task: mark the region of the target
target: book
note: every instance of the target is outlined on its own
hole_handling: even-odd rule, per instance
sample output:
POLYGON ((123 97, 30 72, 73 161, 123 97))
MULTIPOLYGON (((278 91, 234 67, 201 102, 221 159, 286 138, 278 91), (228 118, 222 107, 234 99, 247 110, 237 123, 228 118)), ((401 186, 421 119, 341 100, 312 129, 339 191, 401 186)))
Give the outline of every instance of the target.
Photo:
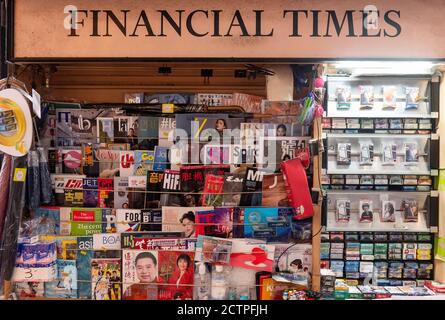
POLYGON ((360 109, 372 109, 374 101, 374 87, 372 86, 361 86, 359 87, 360 91, 360 109))
POLYGON ((174 251, 160 251, 158 254, 159 258, 158 275, 159 281, 166 285, 159 285, 158 294, 158 300, 189 300, 193 298, 194 270, 194 252, 174 251))
POLYGON ((267 207, 288 207, 289 203, 284 179, 283 174, 267 174, 263 176, 262 193, 262 206, 267 207))
POLYGON ((360 146, 360 165, 372 165, 374 158, 374 147, 372 143, 361 143, 360 146))
POLYGON ((260 206, 262 199, 262 187, 263 179, 265 172, 257 169, 258 168, 247 168, 244 180, 243 189, 240 201, 240 206, 260 206))
POLYGON ((195 215, 196 227, 196 235, 200 235, 211 236, 222 238, 233 238, 233 222, 234 208, 215 208, 214 210, 204 211, 197 211, 195 215))
POLYGON ((182 200, 182 194, 174 194, 180 192, 181 188, 180 187, 180 172, 173 170, 165 170, 164 175, 161 191, 166 192, 161 194, 160 203, 161 206, 181 206, 182 200))
POLYGON ((268 242, 288 242, 291 236, 291 219, 294 211, 290 208, 244 208, 244 234, 246 238, 251 238, 265 240, 268 242))
POLYGON ((128 177, 134 175, 135 169, 134 163, 135 158, 134 153, 133 151, 123 151, 120 153, 119 172, 119 176, 122 177, 128 177))
POLYGON ((202 202, 202 206, 221 206, 223 201, 223 196, 224 176, 218 176, 209 174, 205 176, 205 182, 203 192, 202 202))
POLYGON ((241 174, 237 174, 227 173, 224 175, 223 194, 223 206, 239 206, 241 198, 241 193, 243 189, 244 176, 241 174))
POLYGON ((62 173, 69 174, 82 174, 82 168, 81 164, 82 160, 82 153, 80 149, 63 149, 61 150, 62 160, 62 173))
POLYGON ((100 208, 113 208, 114 206, 114 179, 112 178, 98 178, 98 187, 99 199, 98 203, 100 208))
POLYGON ((335 91, 337 104, 337 109, 340 110, 346 110, 350 109, 351 103, 351 88, 348 86, 338 86, 335 91))
POLYGON ((146 176, 149 170, 153 170, 154 158, 154 151, 144 151, 136 150, 138 151, 134 151, 134 175, 139 176, 146 176))
POLYGON ((197 211, 206 211, 213 210, 213 207, 171 207, 163 206, 162 209, 162 231, 175 232, 184 232, 186 238, 196 238, 195 221, 195 215, 197 211))
POLYGON ((158 296, 158 274, 159 262, 158 251, 136 250, 123 250, 122 263, 122 300, 157 300, 158 296), (139 270, 144 270, 144 272, 140 272, 139 270))
POLYGON ((350 165, 351 163, 351 144, 349 143, 338 143, 337 148, 337 164, 342 165, 350 165))
POLYGON ((121 270, 121 259, 91 259, 91 280, 92 300, 121 300, 122 296, 121 287, 122 289, 121 282, 122 277, 121 270))
POLYGON ((129 201, 128 190, 129 184, 128 177, 114 177, 114 208, 117 209, 124 209, 129 208, 129 201))
POLYGON ((345 199, 339 199, 337 200, 336 201, 336 220, 339 222, 349 222, 350 218, 351 209, 350 208, 351 205, 349 200, 345 199))
POLYGON ((98 183, 98 179, 96 178, 84 178, 83 181, 83 206, 86 207, 96 208, 99 207, 99 202, 98 183))
POLYGON ((164 173, 159 171, 147 170, 147 182, 146 191, 147 191, 145 199, 145 208, 160 208, 160 200, 162 187, 163 183, 164 173))
POLYGON ((76 261, 71 260, 67 260, 57 259, 57 280, 48 282, 45 283, 45 297, 50 298, 78 298, 77 288, 78 290, 77 279, 77 274, 76 261))
POLYGON ((81 299, 91 299, 91 260, 93 257, 93 237, 77 237, 77 250, 76 261, 78 284, 78 297, 81 299))
POLYGON ((66 177, 68 178, 64 178, 64 206, 70 207, 83 206, 84 202, 83 197, 83 178, 66 177))

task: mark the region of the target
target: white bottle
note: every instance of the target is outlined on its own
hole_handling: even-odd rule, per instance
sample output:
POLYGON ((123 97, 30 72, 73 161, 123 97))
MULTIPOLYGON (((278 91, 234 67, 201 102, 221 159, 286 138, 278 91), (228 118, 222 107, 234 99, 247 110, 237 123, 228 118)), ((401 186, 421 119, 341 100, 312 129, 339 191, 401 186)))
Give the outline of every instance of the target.
POLYGON ((212 273, 211 294, 212 301, 213 300, 226 300, 227 298, 227 289, 228 284, 224 270, 224 267, 221 265, 216 265, 214 270, 212 273))
POLYGON ((195 273, 195 278, 194 283, 195 283, 193 300, 209 300, 210 298, 210 280, 211 282, 210 276, 207 270, 205 263, 201 262, 199 265, 198 269, 198 273, 195 273))

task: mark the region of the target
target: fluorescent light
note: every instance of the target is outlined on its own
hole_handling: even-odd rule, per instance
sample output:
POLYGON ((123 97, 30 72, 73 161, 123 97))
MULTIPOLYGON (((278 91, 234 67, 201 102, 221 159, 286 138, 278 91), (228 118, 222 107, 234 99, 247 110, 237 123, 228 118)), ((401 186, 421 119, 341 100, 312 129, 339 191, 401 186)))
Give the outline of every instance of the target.
POLYGON ((401 74, 430 74, 434 73, 433 67, 436 65, 428 61, 341 61, 333 64, 336 69, 345 71, 353 75, 378 75, 401 74))

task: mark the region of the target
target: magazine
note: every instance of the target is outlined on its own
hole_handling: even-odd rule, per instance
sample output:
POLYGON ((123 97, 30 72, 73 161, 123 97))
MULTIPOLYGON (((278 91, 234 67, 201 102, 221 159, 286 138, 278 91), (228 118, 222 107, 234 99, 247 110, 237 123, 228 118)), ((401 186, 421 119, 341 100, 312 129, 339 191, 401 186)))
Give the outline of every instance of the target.
POLYGON ((121 272, 121 259, 91 259, 92 300, 121 300, 122 296, 121 289, 121 282, 122 277, 121 272))
POLYGON ((206 211, 213 210, 213 207, 189 207, 185 208, 181 207, 171 207, 164 206, 162 209, 162 231, 169 231, 184 232, 186 238, 196 238, 195 221, 195 215, 197 211, 206 211))

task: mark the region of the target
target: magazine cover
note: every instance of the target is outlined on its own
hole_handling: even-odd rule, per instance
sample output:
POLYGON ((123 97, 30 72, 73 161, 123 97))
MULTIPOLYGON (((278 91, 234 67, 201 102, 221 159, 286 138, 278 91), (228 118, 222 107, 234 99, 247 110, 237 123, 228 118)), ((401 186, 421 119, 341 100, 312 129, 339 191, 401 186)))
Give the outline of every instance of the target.
POLYGON ((157 144, 161 147, 165 147, 170 148, 173 144, 173 134, 176 128, 176 119, 174 118, 165 117, 161 117, 159 118, 158 119, 158 126, 159 130, 158 134, 159 138, 159 144, 157 144))
POLYGON ((158 271, 160 282, 167 285, 160 285, 158 292, 158 300, 189 300, 193 298, 194 270, 194 252, 176 251, 159 251, 159 264, 158 271))
POLYGON ((119 172, 119 176, 122 177, 128 177, 134 175, 135 168, 134 167, 134 152, 132 151, 122 151, 120 154, 119 172))
POLYGON ((136 231, 162 231, 162 213, 161 209, 116 209, 116 216, 117 232, 136 231))
POLYGON ((263 179, 265 172, 257 169, 258 168, 248 168, 245 175, 243 187, 243 192, 241 196, 240 202, 240 206, 261 206, 262 196, 262 187, 263 179))
POLYGON ((114 141, 114 118, 108 117, 98 117, 97 119, 96 117, 97 123, 97 143, 104 144, 113 143, 114 141))
POLYGON ((160 208, 160 200, 162 187, 163 183, 164 173, 159 171, 147 170, 147 182, 146 191, 147 191, 145 199, 146 199, 145 204, 145 208, 160 208))
POLYGON ((54 148, 57 146, 56 143, 56 134, 57 126, 56 115, 54 114, 47 114, 46 117, 46 121, 43 122, 40 132, 40 138, 41 146, 47 150, 49 148, 54 148))
POLYGON ((419 95, 419 91, 420 91, 419 87, 406 87, 406 101, 405 110, 417 110, 419 106, 420 97, 419 95))
POLYGON ((69 177, 64 179, 64 206, 69 207, 83 206, 84 202, 83 195, 83 178, 73 178, 69 177))
POLYGON ((75 110, 71 109, 71 120, 74 145, 79 146, 83 143, 90 142, 96 140, 97 128, 96 129, 97 123, 96 118, 103 113, 103 111, 94 109, 81 109, 75 110))
POLYGON ((196 242, 196 239, 184 238, 184 232, 177 232, 155 231, 148 231, 138 232, 131 231, 127 232, 121 232, 121 249, 136 249, 140 246, 142 241, 146 242, 152 239, 177 239, 182 238, 186 239, 188 244, 190 244, 190 248, 194 248, 191 243, 196 242))
POLYGON ((144 93, 126 93, 124 96, 124 100, 126 104, 140 104, 144 103, 144 93))
POLYGON ((118 150, 102 149, 98 149, 96 152, 96 156, 99 163, 99 178, 112 178, 119 175, 120 159, 120 152, 122 152, 118 150))
POLYGON ((198 140, 204 128, 204 127, 209 128, 215 129, 218 133, 227 128, 227 123, 228 115, 226 114, 215 113, 207 114, 207 118, 203 118, 203 113, 189 113, 185 114, 175 114, 176 124, 176 129, 180 129, 181 131, 175 129, 175 135, 179 136, 183 136, 185 133, 190 137, 198 140), (191 130, 193 126, 195 130, 191 130), (180 132, 184 133, 180 135, 180 132), (201 122, 198 120, 201 119, 201 122))
POLYGON ((163 147, 155 146, 154 151, 154 159, 153 170, 158 171, 162 171, 166 170, 169 166, 170 165, 169 154, 169 148, 163 147))
POLYGON ((123 286, 122 289, 123 294, 122 297, 123 300, 157 300, 158 296, 158 274, 159 262, 158 251, 136 250, 123 250, 122 261, 123 286))
POLYGON ((223 106, 223 103, 225 99, 232 99, 234 95, 230 94, 224 94, 216 93, 218 94, 210 93, 197 93, 196 95, 195 93, 195 98, 194 102, 195 104, 211 106, 223 106))
POLYGON ((122 296, 121 289, 122 288, 121 284, 122 280, 121 271, 121 259, 91 259, 91 276, 92 284, 91 282, 92 296, 92 300, 121 300, 122 296))
POLYGON ((160 203, 161 206, 181 206, 182 196, 181 194, 173 194, 180 192, 180 172, 173 170, 165 170, 164 175, 162 187, 161 191, 166 192, 161 194, 160 203))
POLYGON ((158 136, 160 139, 159 132, 159 118, 155 117, 139 116, 138 120, 139 124, 137 133, 139 150, 153 150, 158 144, 158 136))
POLYGON ((76 260, 76 256, 77 240, 75 237, 65 236, 63 237, 56 237, 57 259, 64 260, 76 260))
POLYGON ((180 182, 181 192, 189 193, 191 194, 183 194, 183 205, 190 207, 196 206, 202 203, 201 198, 204 189, 205 179, 205 174, 204 172, 205 166, 181 166, 180 171, 180 182))
POLYGON ((406 222, 417 222, 418 220, 418 204, 416 200, 412 199, 405 199, 407 200, 403 200, 401 206, 401 210, 403 214, 403 221, 406 222))
POLYGON ((138 117, 124 116, 119 116, 114 119, 114 143, 126 143, 130 144, 130 149, 133 149, 138 143, 137 131, 138 129, 138 117))
POLYGON ((195 215, 196 227, 196 236, 202 235, 223 238, 233 238, 233 220, 234 208, 215 208, 214 210, 204 211, 197 211, 195 215))
POLYGON ((57 147, 65 147, 74 145, 73 137, 72 124, 72 119, 70 110, 64 110, 60 109, 56 111, 56 139, 57 147))
POLYGON ((162 231, 169 231, 184 232, 186 238, 196 238, 195 221, 195 215, 197 211, 206 211, 213 210, 213 207, 189 207, 185 208, 181 207, 171 207, 164 206, 162 209, 162 231))
POLYGON ((224 105, 234 105, 239 106, 243 108, 245 112, 250 113, 260 114, 261 113, 263 98, 259 96, 257 96, 241 93, 233 93, 232 98, 230 99, 223 99, 224 101, 224 105))
POLYGON ((267 174, 263 176, 262 191, 262 206, 267 207, 288 207, 289 205, 288 196, 286 190, 285 182, 284 181, 283 174, 267 174))
POLYGON ((293 214, 293 210, 290 208, 244 208, 244 234, 246 238, 250 238, 266 240, 268 242, 288 242, 291 236, 291 218, 293 214))
POLYGON ((117 209, 124 209, 129 208, 129 203, 128 190, 129 184, 128 177, 114 177, 114 208, 117 209))
POLYGON ((349 222, 350 218, 350 210, 351 212, 350 205, 350 201, 346 199, 339 199, 337 200, 336 201, 336 217, 338 222, 349 222))
POLYGON ((178 93, 174 92, 172 93, 160 93, 148 95, 146 94, 144 98, 145 103, 156 104, 189 104, 193 103, 194 99, 194 94, 192 93, 178 93))
POLYGON ((77 249, 76 264, 78 275, 77 274, 78 282, 78 297, 82 299, 91 299, 91 260, 93 257, 93 237, 77 237, 77 249))
POLYGON ((98 184, 98 179, 96 178, 84 178, 83 181, 83 206, 86 207, 96 208, 99 207, 99 203, 98 184))
POLYGON ((112 178, 98 178, 98 182, 99 202, 99 207, 102 208, 114 208, 114 179, 112 178))
POLYGON ((58 207, 38 207, 34 212, 34 218, 39 220, 39 230, 45 230, 43 234, 50 235, 60 235, 60 211, 58 207))
POLYGON ((57 259, 57 281, 45 282, 45 297, 50 298, 78 298, 77 289, 77 274, 76 261, 70 260, 65 260, 57 259))
POLYGON ((128 182, 129 180, 128 186, 129 208, 140 209, 145 208, 145 201, 147 181, 147 176, 130 176, 128 182))
POLYGON ((395 201, 382 201, 381 217, 381 221, 384 222, 395 222, 396 220, 395 216, 396 212, 395 210, 396 206, 396 205, 395 201))
POLYGON ((214 264, 229 265, 230 261, 230 257, 232 250, 232 241, 215 237, 203 236, 199 235, 197 239, 195 254, 195 261, 201 262, 205 262, 214 264))
POLYGON ((241 198, 241 193, 243 190, 244 175, 238 174, 227 173, 224 175, 223 194, 223 206, 239 206, 241 198))
POLYGON ((373 222, 373 204, 371 200, 361 200, 360 203, 359 207, 360 217, 359 221, 363 223, 368 223, 373 222))
POLYGON ((205 178, 205 183, 203 192, 202 205, 205 206, 222 206, 223 196, 224 176, 216 176, 211 174, 207 174, 205 178))
POLYGON ((280 272, 305 273, 312 274, 312 244, 298 244, 290 248, 291 243, 287 243, 285 244, 275 244, 275 266, 277 266, 280 272))
POLYGON ((14 292, 18 298, 19 300, 21 299, 32 298, 43 298, 44 296, 44 282, 39 282, 33 281, 35 282, 14 282, 14 292))
POLYGON ((232 239, 232 247, 230 257, 230 266, 237 267, 259 271, 273 272, 275 247, 276 246, 263 243, 253 243, 246 239, 232 239))
POLYGON ((279 170, 281 162, 292 159, 296 158, 300 152, 307 149, 309 145, 310 137, 287 137, 279 136, 277 137, 265 137, 261 139, 260 144, 260 149, 258 158, 258 163, 262 164, 268 171, 273 172, 279 170))
POLYGON ((149 170, 153 170, 154 158, 154 151, 134 151, 134 175, 139 176, 146 176, 149 170))
POLYGON ((99 169, 99 160, 97 157, 97 153, 94 148, 94 145, 91 143, 85 143, 82 148, 83 152, 83 165, 82 169, 84 174, 88 177, 90 177, 94 178, 98 177, 100 172, 99 169))
POLYGON ((63 149, 61 150, 62 162, 62 173, 69 174, 82 174, 82 153, 80 149, 63 149))

